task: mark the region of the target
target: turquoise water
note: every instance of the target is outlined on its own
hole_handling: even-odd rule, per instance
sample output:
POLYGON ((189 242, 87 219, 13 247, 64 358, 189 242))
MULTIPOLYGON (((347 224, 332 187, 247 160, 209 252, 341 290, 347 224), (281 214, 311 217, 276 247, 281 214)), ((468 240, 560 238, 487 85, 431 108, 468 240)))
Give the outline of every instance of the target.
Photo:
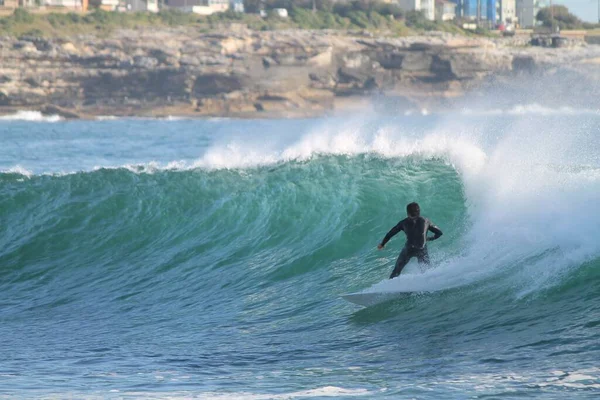
POLYGON ((0 122, 0 396, 23 398, 231 398, 252 399, 351 398, 596 398, 600 392, 600 118, 597 113, 524 108, 517 111, 388 117, 371 116, 290 121, 182 120, 118 120, 65 122, 31 117, 0 122), (429 248, 435 265, 423 271, 413 261, 399 279, 386 281, 403 241, 396 236, 381 253, 374 247, 403 215, 406 202, 419 201, 422 209, 446 234, 429 248), (364 310, 342 300, 339 295, 360 290, 419 291, 364 310))

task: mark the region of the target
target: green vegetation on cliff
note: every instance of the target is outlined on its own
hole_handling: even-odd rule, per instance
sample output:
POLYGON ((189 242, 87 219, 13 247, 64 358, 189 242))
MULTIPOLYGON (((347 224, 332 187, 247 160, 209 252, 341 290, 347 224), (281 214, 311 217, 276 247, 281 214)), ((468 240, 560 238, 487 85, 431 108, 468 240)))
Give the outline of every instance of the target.
POLYGON ((558 28, 567 30, 588 29, 592 29, 600 27, 600 24, 597 24, 585 22, 580 19, 575 15, 571 13, 567 7, 562 5, 554 5, 551 7, 546 7, 539 10, 536 16, 537 20, 542 23, 543 26, 549 28, 558 28))
MULTIPOLYGON (((399 8, 388 4, 368 3, 358 1, 340 4, 327 3, 322 0, 317 2, 320 6, 315 10, 294 5, 289 7, 289 18, 281 18, 270 10, 264 19, 256 14, 244 14, 232 12, 221 13, 205 16, 171 10, 162 11, 158 13, 121 13, 98 10, 85 14, 69 13, 32 14, 22 9, 18 9, 11 15, 0 19, 0 34, 14 36, 27 35, 31 36, 56 37, 81 34, 104 35, 116 29, 135 29, 153 27, 192 27, 204 32, 217 31, 223 28, 223 23, 242 23, 255 30, 303 29, 364 30, 372 32, 403 36, 424 31, 434 30, 460 33, 464 32, 454 24, 428 21, 419 13, 404 13, 399 8)), ((273 2, 273 8, 280 4, 273 2)))

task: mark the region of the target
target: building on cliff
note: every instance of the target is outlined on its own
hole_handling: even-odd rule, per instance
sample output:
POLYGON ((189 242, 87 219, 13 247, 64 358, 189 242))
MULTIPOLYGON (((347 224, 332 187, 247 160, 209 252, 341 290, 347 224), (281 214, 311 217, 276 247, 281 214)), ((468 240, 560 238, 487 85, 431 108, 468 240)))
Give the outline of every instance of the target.
POLYGON ((548 6, 548 2, 545 0, 516 0, 516 15, 518 19, 520 26, 524 28, 531 28, 537 25, 537 21, 536 17, 538 12, 540 9, 548 6))
POLYGON ((43 7, 47 9, 58 8, 69 9, 79 11, 87 11, 88 7, 88 0, 0 0, 0 10, 13 10, 17 8, 34 8, 43 7))
POLYGON ((427 19, 431 20, 431 21, 435 20, 435 0, 398 0, 397 3, 399 7, 405 10, 412 11, 421 11, 427 19))
POLYGON ((497 16, 496 12, 497 4, 497 0, 453 0, 457 5, 456 15, 461 18, 475 20, 485 22, 491 27, 495 27, 497 20, 497 16))
POLYGON ((120 7, 121 10, 136 12, 146 11, 155 13, 159 11, 158 0, 122 0, 122 3, 120 7))
POLYGON ((215 13, 227 11, 230 7, 230 0, 165 0, 165 5, 171 8, 186 12, 191 12, 202 15, 211 15, 215 13))
POLYGON ((453 2, 446 0, 435 0, 435 19, 438 21, 450 21, 455 19, 456 15, 456 10, 457 4, 453 2))
POLYGON ((41 0, 40 5, 48 7, 55 7, 59 8, 59 7, 71 9, 81 11, 88 11, 88 0, 41 0))
POLYGON ((502 23, 506 25, 509 24, 514 24, 517 22, 516 9, 516 0, 500 0, 497 6, 498 23, 502 23))
POLYGON ((118 8, 120 4, 120 0, 101 0, 100 3, 99 7, 101 10, 108 11, 116 11, 118 8))
POLYGON ((230 4, 230 8, 234 11, 236 12, 243 13, 245 12, 244 4, 244 0, 231 0, 230 4))

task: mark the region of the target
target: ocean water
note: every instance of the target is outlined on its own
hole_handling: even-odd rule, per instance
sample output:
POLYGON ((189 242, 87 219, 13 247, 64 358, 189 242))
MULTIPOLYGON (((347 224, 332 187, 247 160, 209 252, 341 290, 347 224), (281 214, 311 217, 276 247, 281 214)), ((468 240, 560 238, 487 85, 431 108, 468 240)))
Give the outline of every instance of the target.
POLYGON ((505 110, 463 110, 455 113, 389 116, 367 115, 319 119, 256 121, 111 119, 67 122, 24 112, 0 122, 0 398, 205 398, 228 399, 380 398, 453 399, 480 398, 598 398, 600 388, 600 115, 596 110, 552 109, 534 105, 505 110), (434 265, 423 270, 413 261, 398 280, 386 281, 404 241, 398 235, 379 253, 374 247, 404 214, 405 204, 417 200, 424 212, 446 233, 429 247, 434 265), (417 291, 377 306, 361 308, 342 300, 339 295, 362 290, 417 291))

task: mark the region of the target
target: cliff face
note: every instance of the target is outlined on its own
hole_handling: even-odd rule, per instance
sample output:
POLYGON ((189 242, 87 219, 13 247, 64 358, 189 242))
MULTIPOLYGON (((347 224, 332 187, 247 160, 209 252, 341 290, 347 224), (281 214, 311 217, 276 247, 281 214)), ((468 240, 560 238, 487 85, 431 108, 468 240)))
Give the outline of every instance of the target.
POLYGON ((109 38, 42 39, 38 38, 0 38, 0 113, 18 109, 36 109, 56 111, 75 117, 79 115, 185 115, 244 116, 276 115, 285 116, 313 115, 362 103, 356 100, 375 95, 400 99, 404 107, 434 106, 458 98, 492 76, 507 76, 590 56, 584 48, 523 50, 486 39, 469 39, 442 35, 393 39, 345 36, 330 32, 285 31, 271 32, 252 32, 233 26, 222 34, 205 34, 187 30, 121 31, 109 38))

